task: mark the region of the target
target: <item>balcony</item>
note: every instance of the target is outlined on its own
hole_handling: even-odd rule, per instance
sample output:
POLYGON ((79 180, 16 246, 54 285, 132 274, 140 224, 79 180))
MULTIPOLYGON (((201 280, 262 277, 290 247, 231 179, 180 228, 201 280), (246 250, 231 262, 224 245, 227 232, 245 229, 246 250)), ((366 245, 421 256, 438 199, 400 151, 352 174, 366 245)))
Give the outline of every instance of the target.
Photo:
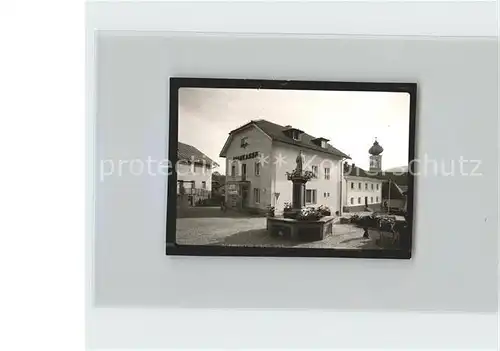
POLYGON ((244 182, 248 180, 247 178, 247 174, 242 174, 240 175, 230 175, 227 177, 229 181, 236 182, 244 182))

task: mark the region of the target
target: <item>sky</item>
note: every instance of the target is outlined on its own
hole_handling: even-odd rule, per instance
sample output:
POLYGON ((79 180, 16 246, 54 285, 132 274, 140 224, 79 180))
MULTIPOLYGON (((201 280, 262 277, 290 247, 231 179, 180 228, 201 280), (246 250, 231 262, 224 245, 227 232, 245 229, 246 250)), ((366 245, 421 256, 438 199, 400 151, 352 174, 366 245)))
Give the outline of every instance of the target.
POLYGON ((221 166, 216 170, 225 175, 225 159, 218 156, 231 131, 247 123, 251 120, 264 119, 284 126, 290 125, 316 137, 330 139, 329 143, 334 147, 349 155, 353 163, 365 169, 369 168, 369 149, 376 138, 384 150, 382 158, 382 166, 383 170, 408 165, 409 121, 409 93, 377 92, 311 91, 260 89, 223 89, 201 88, 180 88, 179 93, 179 141, 193 145, 221 166))

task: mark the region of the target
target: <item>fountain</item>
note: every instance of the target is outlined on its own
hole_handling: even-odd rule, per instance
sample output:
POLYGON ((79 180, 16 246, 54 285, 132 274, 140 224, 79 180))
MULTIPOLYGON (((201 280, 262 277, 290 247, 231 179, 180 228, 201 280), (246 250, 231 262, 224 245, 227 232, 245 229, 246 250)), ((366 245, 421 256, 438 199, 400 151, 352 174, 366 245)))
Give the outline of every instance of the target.
POLYGON ((332 233, 334 216, 320 216, 315 212, 308 213, 305 204, 305 187, 307 182, 313 178, 314 174, 310 171, 303 170, 303 154, 301 150, 296 159, 296 169, 291 172, 286 173, 288 180, 292 182, 292 200, 291 209, 285 210, 282 217, 267 217, 267 230, 274 236, 283 236, 296 239, 312 241, 319 240, 323 240, 326 235, 332 233))

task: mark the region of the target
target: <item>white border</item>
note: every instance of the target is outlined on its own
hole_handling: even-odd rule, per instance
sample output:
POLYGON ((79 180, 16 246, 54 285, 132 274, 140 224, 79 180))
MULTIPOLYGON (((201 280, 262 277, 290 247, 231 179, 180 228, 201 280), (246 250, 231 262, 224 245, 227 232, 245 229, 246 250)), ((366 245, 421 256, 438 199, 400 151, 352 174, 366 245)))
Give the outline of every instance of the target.
MULTIPOLYGON (((131 3, 90 3, 87 8, 87 97, 91 102, 94 70, 93 61, 94 42, 93 29, 197 33, 238 33, 242 35, 279 34, 315 36, 347 35, 358 36, 398 36, 497 37, 497 15, 496 1, 487 2, 400 3, 389 2, 314 4, 229 4, 219 3, 193 4, 151 3, 147 4, 131 3), (190 16, 178 16, 178 11, 189 11, 190 16)), ((242 346, 257 347, 256 340, 247 341, 241 340, 242 334, 230 333, 216 345, 208 345, 203 342, 203 326, 200 320, 233 319, 242 320, 245 313, 249 321, 245 328, 254 328, 254 335, 268 334, 276 323, 285 325, 295 320, 302 320, 317 326, 320 333, 326 333, 337 340, 336 347, 391 347, 450 348, 467 347, 471 348, 488 347, 479 344, 497 330, 496 317, 492 315, 347 313, 343 319, 344 323, 338 324, 338 312, 261 311, 163 310, 119 309, 97 309, 92 307, 92 287, 87 284, 87 306, 89 333, 89 346, 112 347, 136 347, 154 346, 179 348, 185 346, 188 338, 194 348, 242 346), (396 332, 383 337, 376 345, 360 337, 362 330, 356 331, 357 326, 366 325, 371 319, 374 324, 380 323, 382 318, 385 323, 392 321, 390 329, 396 332), (199 334, 193 339, 193 333, 172 335, 167 330, 177 330, 178 324, 184 324, 199 334), (439 333, 439 325, 454 324, 453 335, 439 333)), ((87 221, 88 231, 93 232, 93 150, 90 146, 87 157, 88 177, 87 221)), ((87 145, 93 145, 94 133, 94 106, 88 103, 87 118, 87 145)), ((307 348, 323 346, 306 336, 291 334, 297 341, 296 346, 307 348)), ((86 239, 87 257, 87 279, 92 271, 92 242, 90 233, 86 239)), ((280 341, 287 334, 275 333, 267 343, 265 347, 284 346, 280 341)))

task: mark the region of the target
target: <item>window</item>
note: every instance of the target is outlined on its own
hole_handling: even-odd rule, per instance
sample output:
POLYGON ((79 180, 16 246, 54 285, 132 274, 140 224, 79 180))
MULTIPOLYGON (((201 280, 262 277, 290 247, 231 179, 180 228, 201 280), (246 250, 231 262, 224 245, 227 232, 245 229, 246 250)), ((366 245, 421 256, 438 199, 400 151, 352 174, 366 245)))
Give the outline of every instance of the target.
POLYGON ((351 189, 354 189, 354 182, 351 182, 351 189))
POLYGON ((202 189, 206 189, 206 181, 202 181, 202 189))
POLYGON ((241 140, 240 146, 243 148, 246 148, 244 147, 248 146, 248 137, 242 137, 241 140))
POLYGON ((361 197, 358 197, 358 204, 361 204, 361 197))
POLYGON ((236 165, 233 164, 231 167, 231 176, 234 177, 236 172, 236 165))
POLYGON ((370 203, 373 203, 373 197, 370 197, 370 203))
POLYGON ((260 176, 260 168, 261 164, 258 162, 256 163, 255 164, 255 174, 256 176, 260 176))
POLYGON ((295 140, 299 140, 299 131, 297 130, 293 130, 292 134, 292 138, 295 140))
POLYGON ((379 200, 379 197, 377 195, 376 197, 376 201, 378 204, 379 200))
POLYGON ((377 190, 379 190, 379 184, 377 184, 376 187, 377 190))
POLYGON ((330 168, 324 168, 324 170, 325 180, 329 180, 330 178, 330 168))
POLYGON ((247 172, 247 167, 246 167, 247 165, 246 164, 242 164, 242 176, 246 176, 247 172))
POLYGON ((318 166, 312 166, 312 172, 314 176, 314 178, 317 178, 318 176, 318 166))
POLYGON ((317 199, 316 194, 317 196, 317 190, 313 189, 310 189, 306 190, 306 203, 315 204, 316 204, 317 199))
POLYGON ((322 148, 326 148, 327 146, 327 142, 324 140, 321 141, 321 146, 322 148))
POLYGON ((260 203, 260 189, 256 188, 254 188, 254 202, 256 203, 260 203))
POLYGON ((371 190, 374 190, 374 184, 372 182, 371 186, 371 190))
POLYGON ((351 197, 350 199, 350 203, 353 204, 354 204, 354 198, 351 197))
POLYGON ((368 183, 365 183, 365 190, 368 190, 368 183))
POLYGON ((362 186, 361 183, 362 182, 358 183, 358 187, 361 191, 362 186))

